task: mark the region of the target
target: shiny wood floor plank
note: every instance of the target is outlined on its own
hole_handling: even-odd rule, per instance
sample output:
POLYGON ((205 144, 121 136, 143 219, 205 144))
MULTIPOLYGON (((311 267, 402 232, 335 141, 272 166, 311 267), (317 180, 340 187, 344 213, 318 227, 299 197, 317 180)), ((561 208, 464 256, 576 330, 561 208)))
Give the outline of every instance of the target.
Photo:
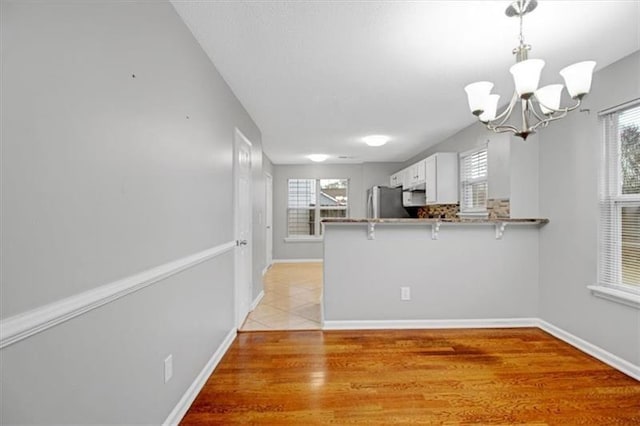
POLYGON ((538 329, 525 329, 338 331, 305 331, 255 332, 239 334, 184 418, 182 424, 431 424, 456 425, 460 424, 605 425, 640 425, 640 383, 538 329))

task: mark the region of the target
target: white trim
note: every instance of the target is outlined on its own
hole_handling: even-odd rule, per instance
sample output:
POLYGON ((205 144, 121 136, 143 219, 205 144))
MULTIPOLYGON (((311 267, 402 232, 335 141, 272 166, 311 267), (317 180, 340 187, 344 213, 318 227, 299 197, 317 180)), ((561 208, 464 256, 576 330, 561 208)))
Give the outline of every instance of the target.
POLYGON ((588 288, 594 296, 628 306, 633 308, 640 309, 640 294, 635 294, 630 292, 599 285, 591 285, 586 287, 588 288))
POLYGON ((226 335, 223 341, 207 363, 192 383, 174 408, 163 423, 163 426, 174 425, 178 425, 203 387, 209 377, 213 372, 216 367, 233 342, 237 334, 235 327, 226 335))
POLYGON ((251 305, 250 307, 250 311, 253 311, 258 305, 264 296, 265 294, 263 289, 254 300, 251 305))
POLYGON ((601 116, 608 115, 615 112, 635 106, 635 105, 640 104, 640 98, 635 99, 618 105, 599 111, 597 116, 601 116))
POLYGON ((371 329, 428 329, 463 328, 509 328, 536 327, 538 323, 538 318, 499 318, 495 319, 453 319, 431 320, 368 320, 360 321, 356 320, 336 321, 324 321, 322 330, 348 330, 371 329))
POLYGON ((178 273, 215 257, 232 249, 236 246, 235 240, 214 247, 142 272, 54 302, 13 316, 0 321, 0 349, 5 347, 111 302, 163 280, 178 273))
POLYGON ((262 272, 262 276, 264 276, 271 267, 274 264, 272 263, 271 263, 267 265, 263 268, 262 272))
POLYGON ((544 331, 565 342, 590 355, 637 380, 640 381, 640 366, 636 365, 617 356, 564 330, 540 319, 538 327, 544 331))
POLYGON ((287 237, 283 240, 287 243, 316 243, 321 242, 323 241, 323 237, 287 237))
POLYGON ((274 259, 273 261, 274 265, 276 263, 323 263, 323 259, 321 258, 309 258, 305 259, 274 259))

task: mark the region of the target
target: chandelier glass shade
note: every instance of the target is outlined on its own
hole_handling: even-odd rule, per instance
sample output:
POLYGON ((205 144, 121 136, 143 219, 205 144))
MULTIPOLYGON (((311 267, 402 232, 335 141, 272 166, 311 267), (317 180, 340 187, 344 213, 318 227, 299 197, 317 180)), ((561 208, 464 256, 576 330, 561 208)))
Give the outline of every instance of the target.
POLYGON ((550 122, 563 118, 571 111, 579 107, 584 96, 590 92, 593 71, 596 65, 595 61, 584 61, 566 67, 560 71, 569 95, 575 101, 573 105, 560 107, 563 84, 552 84, 539 88, 540 76, 545 63, 542 59, 528 59, 528 52, 532 47, 524 43, 522 32, 523 16, 537 7, 537 0, 517 0, 508 7, 505 13, 510 17, 520 17, 520 44, 513 51, 517 61, 510 69, 515 85, 515 90, 510 102, 502 112, 498 113, 499 95, 490 93, 494 85, 488 81, 481 81, 469 84, 465 87, 471 112, 490 130, 498 133, 511 132, 524 139, 541 127, 546 127, 550 122), (518 103, 521 108, 521 126, 517 127, 512 124, 510 118, 518 103))

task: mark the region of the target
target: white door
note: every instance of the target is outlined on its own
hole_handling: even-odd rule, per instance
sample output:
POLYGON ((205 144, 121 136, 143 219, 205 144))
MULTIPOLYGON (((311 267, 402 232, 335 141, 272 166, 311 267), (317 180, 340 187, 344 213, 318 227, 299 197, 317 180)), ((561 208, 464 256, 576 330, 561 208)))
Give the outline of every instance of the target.
POLYGON ((266 263, 268 268, 272 264, 273 260, 273 220, 272 216, 273 212, 273 180, 271 174, 266 174, 265 183, 265 188, 266 204, 265 209, 266 225, 266 263))
POLYGON ((251 142, 236 128, 234 146, 234 207, 235 231, 237 246, 235 253, 235 301, 236 323, 237 327, 241 327, 248 314, 252 300, 252 261, 251 257, 252 243, 251 239, 252 231, 251 156, 251 142))

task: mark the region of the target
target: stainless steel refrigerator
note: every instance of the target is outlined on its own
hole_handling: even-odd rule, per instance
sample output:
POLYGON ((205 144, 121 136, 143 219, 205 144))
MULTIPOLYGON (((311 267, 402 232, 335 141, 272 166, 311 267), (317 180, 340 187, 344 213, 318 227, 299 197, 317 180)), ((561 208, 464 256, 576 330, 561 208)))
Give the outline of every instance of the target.
POLYGON ((367 190, 367 218, 406 218, 410 216, 406 209, 403 207, 402 198, 402 188, 393 188, 381 186, 375 186, 367 190))

